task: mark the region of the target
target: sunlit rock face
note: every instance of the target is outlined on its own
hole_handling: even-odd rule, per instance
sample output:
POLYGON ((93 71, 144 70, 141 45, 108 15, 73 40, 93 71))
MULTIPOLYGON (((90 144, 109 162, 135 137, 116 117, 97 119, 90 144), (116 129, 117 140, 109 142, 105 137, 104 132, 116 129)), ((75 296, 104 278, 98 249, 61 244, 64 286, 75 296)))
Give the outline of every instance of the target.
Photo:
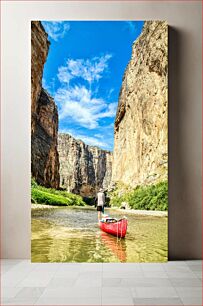
POLYGON ((48 187, 59 188, 59 161, 57 149, 58 123, 58 111, 53 99, 42 87, 42 79, 44 64, 48 55, 49 43, 46 32, 45 32, 43 27, 39 21, 33 21, 31 24, 31 169, 32 175, 39 184, 48 187))
POLYGON ((121 182, 133 187, 139 184, 146 184, 155 183, 167 179, 167 162, 168 158, 167 143, 167 77, 168 67, 167 50, 168 36, 167 23, 160 21, 145 22, 141 35, 134 43, 132 49, 132 56, 124 74, 123 79, 115 122, 114 133, 114 158, 112 174, 112 178, 113 182, 121 182))
POLYGON ((102 187, 105 191, 109 187, 111 179, 112 165, 112 153, 109 151, 103 150, 97 147, 87 145, 83 142, 81 140, 77 140, 68 134, 59 133, 58 138, 58 147, 60 166, 60 187, 72 192, 79 194, 85 197, 90 197, 95 196, 96 192, 102 187))

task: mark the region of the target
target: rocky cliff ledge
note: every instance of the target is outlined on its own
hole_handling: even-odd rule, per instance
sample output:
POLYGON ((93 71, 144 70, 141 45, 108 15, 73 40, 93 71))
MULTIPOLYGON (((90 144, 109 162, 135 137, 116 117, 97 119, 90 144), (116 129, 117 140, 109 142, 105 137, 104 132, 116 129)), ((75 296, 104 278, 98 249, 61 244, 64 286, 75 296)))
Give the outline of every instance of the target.
POLYGON ((47 35, 39 21, 33 21, 31 24, 31 94, 31 167, 32 175, 39 184, 49 187, 58 188, 59 186, 59 161, 57 149, 58 125, 58 112, 54 101, 46 91, 42 87, 42 79, 44 64, 48 54, 49 46, 49 42, 47 38, 47 35))
POLYGON ((132 50, 132 56, 124 75, 115 122, 114 139, 114 157, 112 179, 115 182, 121 182, 133 186, 140 184, 156 183, 167 178, 167 162, 168 158, 167 147, 167 48, 167 26, 166 22, 156 21, 145 22, 143 30, 140 36, 133 45, 132 50))
POLYGON ((87 145, 83 142, 81 140, 77 140, 68 134, 59 133, 58 138, 58 148, 60 164, 60 187, 67 189, 68 191, 76 193, 86 197, 91 197, 95 195, 99 188, 107 189, 109 185, 111 180, 112 164, 112 152, 103 150, 97 147, 87 145))

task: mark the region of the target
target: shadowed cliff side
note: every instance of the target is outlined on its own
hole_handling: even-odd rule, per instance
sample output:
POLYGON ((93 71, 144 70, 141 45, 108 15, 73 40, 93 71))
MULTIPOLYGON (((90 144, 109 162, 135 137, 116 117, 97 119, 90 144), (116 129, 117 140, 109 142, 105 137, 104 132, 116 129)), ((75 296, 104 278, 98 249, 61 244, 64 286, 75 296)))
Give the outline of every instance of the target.
POLYGON ((109 187, 111 179, 112 163, 112 152, 103 150, 97 147, 87 145, 83 142, 81 140, 77 140, 68 134, 59 133, 58 140, 58 148, 60 164, 60 187, 64 188, 71 192, 78 194, 85 197, 93 197, 100 187, 106 189, 109 187))
POLYGON ((114 158, 112 174, 112 182, 120 182, 133 187, 139 185, 156 183, 167 179, 167 162, 168 158, 167 145, 167 72, 168 68, 167 63, 167 26, 166 22, 158 21, 150 21, 145 23, 143 30, 140 36, 133 45, 132 50, 132 56, 124 74, 117 112, 115 121, 114 136, 114 158))
POLYGON ((50 44, 47 38, 47 35, 43 27, 39 21, 32 21, 31 26, 31 172, 37 183, 47 187, 58 188, 59 186, 59 161, 57 149, 58 123, 58 111, 54 101, 46 91, 42 87, 42 79, 44 64, 46 61, 50 44))

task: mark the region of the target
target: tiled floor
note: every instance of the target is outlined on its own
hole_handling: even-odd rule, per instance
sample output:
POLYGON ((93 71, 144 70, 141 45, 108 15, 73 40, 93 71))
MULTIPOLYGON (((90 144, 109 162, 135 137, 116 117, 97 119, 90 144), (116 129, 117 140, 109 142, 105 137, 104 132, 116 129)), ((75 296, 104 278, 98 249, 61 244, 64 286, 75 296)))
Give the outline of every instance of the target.
POLYGON ((31 263, 27 260, 1 260, 1 279, 2 289, 1 294, 2 298, 1 305, 194 305, 202 305, 202 261, 183 261, 163 263, 123 264, 83 264, 49 263, 45 264, 31 263))

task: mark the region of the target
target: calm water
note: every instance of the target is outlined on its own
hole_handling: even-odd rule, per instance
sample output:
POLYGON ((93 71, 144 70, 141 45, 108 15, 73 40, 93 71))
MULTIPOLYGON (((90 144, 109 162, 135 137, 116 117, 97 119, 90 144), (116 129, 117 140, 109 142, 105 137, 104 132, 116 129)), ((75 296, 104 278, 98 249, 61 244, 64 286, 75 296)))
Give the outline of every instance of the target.
POLYGON ((32 209, 32 261, 35 262, 159 262, 167 260, 167 247, 168 243, 167 236, 167 217, 139 216, 129 213, 111 210, 105 211, 108 214, 119 218, 124 214, 128 219, 128 230, 125 239, 119 239, 103 232, 98 228, 97 221, 97 212, 91 208, 84 208, 51 207, 47 208, 32 209))

